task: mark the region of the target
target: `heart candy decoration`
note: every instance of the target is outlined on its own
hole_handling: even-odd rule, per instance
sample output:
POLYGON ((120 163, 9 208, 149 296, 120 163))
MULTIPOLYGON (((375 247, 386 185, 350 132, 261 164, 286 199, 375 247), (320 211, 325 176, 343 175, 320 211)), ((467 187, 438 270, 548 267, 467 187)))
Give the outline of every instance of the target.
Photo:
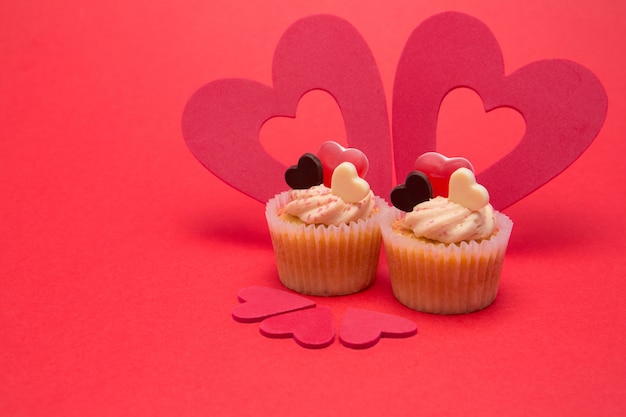
POLYGON ((504 73, 503 57, 497 41, 487 26, 476 18, 457 12, 446 12, 431 17, 420 24, 412 33, 406 43, 396 70, 393 93, 392 122, 395 168, 398 177, 412 170, 415 156, 436 149, 437 140, 436 133, 439 108, 447 93, 458 87, 469 87, 482 98, 486 112, 501 107, 510 107, 522 114, 526 124, 526 131, 520 143, 509 153, 477 176, 479 182, 489 190, 493 207, 501 210, 529 194, 556 176, 577 159, 596 137, 605 119, 608 104, 605 90, 596 76, 587 69, 572 61, 556 59, 533 62, 508 75, 504 73))
POLYGON ((370 193, 370 187, 366 180, 359 177, 355 166, 349 162, 344 162, 337 166, 332 174, 331 189, 332 194, 338 196, 347 203, 356 203, 365 198, 370 193))
POLYGON ((375 163, 369 163, 370 186, 381 195, 388 195, 392 186, 390 133, 386 100, 381 78, 374 58, 368 46, 355 28, 343 19, 329 15, 315 15, 298 20, 287 29, 279 41, 274 54, 272 68, 272 87, 246 79, 220 79, 202 86, 188 100, 182 115, 182 130, 185 141, 192 154, 210 171, 229 185, 263 203, 284 189, 283 177, 286 167, 266 152, 260 142, 259 133, 264 122, 273 117, 295 117, 298 102, 303 95, 312 90, 325 90, 335 99, 343 115, 347 146, 358 148, 366 154, 377 155, 375 163))
POLYGON ((300 310, 268 318, 261 322, 260 328, 260 332, 267 337, 282 338, 286 338, 291 337, 300 345, 307 348, 323 348, 328 346, 334 342, 335 328, 332 313, 329 307, 319 307, 312 309, 300 310))
POLYGON ((238 294, 238 298, 241 303, 232 310, 232 316, 236 321, 249 323, 252 322, 257 322, 275 315, 298 310, 310 308, 315 306, 315 302, 306 298, 286 291, 264 287, 254 286, 241 289, 238 294))
POLYGON ((344 316, 339 332, 339 339, 345 346, 357 349, 362 349, 371 347, 378 343, 381 337, 398 338, 411 336, 417 334, 417 327, 415 323, 405 318, 389 314, 359 309, 353 308, 348 308, 344 316))
POLYGON ((323 169, 320 160, 314 155, 310 153, 306 153, 300 157, 297 165, 289 167, 285 172, 285 182, 293 189, 306 189, 321 184, 323 179, 323 169))
POLYGON ((433 194, 431 183, 426 175, 419 171, 412 171, 407 177, 404 184, 396 186, 392 191, 390 197, 392 204, 397 208, 406 212, 411 212, 416 205, 432 198, 433 194))
POLYGON ((369 167, 369 162, 367 157, 361 150, 354 148, 345 148, 339 144, 333 141, 327 141, 322 144, 319 149, 317 155, 323 165, 324 175, 324 183, 327 187, 331 187, 331 181, 332 175, 336 167, 343 162, 351 162, 355 167, 360 178, 365 178, 369 167))
POLYGON ((473 211, 478 211, 489 203, 489 194, 485 187, 476 183, 476 179, 472 171, 466 168, 460 168, 451 175, 449 186, 449 201, 454 202, 473 211))
POLYGON ((432 197, 439 196, 448 197, 448 192, 449 181, 451 174, 459 168, 464 167, 474 171, 472 164, 466 158, 460 157, 448 157, 436 152, 426 152, 418 157, 415 161, 414 166, 415 170, 423 172, 429 178, 432 189, 432 197))

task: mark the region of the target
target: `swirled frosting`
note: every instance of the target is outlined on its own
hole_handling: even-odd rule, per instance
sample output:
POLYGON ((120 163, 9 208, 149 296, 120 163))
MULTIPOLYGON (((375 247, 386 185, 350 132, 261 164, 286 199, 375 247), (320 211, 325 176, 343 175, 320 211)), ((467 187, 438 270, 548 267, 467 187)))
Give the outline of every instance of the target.
POLYGON ((440 196, 416 205, 413 210, 404 217, 404 227, 413 231, 416 237, 422 237, 444 243, 457 243, 464 241, 477 240, 487 238, 493 234, 496 226, 496 219, 493 207, 489 203, 476 212, 464 207, 457 203, 451 202, 446 198, 440 196))
POLYGON ((361 219, 365 219, 370 217, 374 211, 375 201, 374 195, 370 190, 366 197, 355 203, 348 203, 339 197, 331 193, 331 189, 323 185, 320 185, 305 189, 290 190, 290 202, 283 207, 283 212, 295 217, 307 224, 339 225, 344 223, 346 224, 361 219))

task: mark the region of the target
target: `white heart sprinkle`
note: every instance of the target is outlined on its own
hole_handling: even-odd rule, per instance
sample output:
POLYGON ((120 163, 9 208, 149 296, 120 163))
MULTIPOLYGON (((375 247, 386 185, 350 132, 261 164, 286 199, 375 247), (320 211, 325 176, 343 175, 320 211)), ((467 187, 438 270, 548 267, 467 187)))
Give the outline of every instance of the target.
POLYGON ((331 192, 341 198, 348 203, 355 203, 366 197, 370 190, 369 184, 363 179, 359 177, 355 166, 349 162, 343 162, 336 167, 332 174, 331 187, 331 192))
POLYGON ((458 168, 451 176, 449 182, 449 192, 448 197, 449 201, 457 203, 473 211, 478 211, 489 203, 489 194, 485 187, 477 183, 473 172, 466 168, 458 168))

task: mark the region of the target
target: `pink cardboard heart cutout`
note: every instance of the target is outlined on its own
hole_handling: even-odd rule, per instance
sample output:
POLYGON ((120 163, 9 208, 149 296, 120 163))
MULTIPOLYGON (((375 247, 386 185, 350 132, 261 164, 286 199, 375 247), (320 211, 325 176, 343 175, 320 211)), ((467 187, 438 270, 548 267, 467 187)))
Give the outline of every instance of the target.
POLYGON ((254 81, 241 79, 223 79, 214 81, 202 87, 192 95, 183 112, 182 130, 187 145, 196 158, 209 170, 231 186, 262 202, 287 188, 283 178, 286 167, 266 152, 259 141, 259 132, 264 122, 275 116, 295 117, 298 102, 305 93, 315 89, 324 90, 333 96, 342 112, 348 146, 360 149, 371 158, 367 180, 376 194, 387 195, 391 189, 391 143, 387 109, 384 91, 376 63, 368 46, 354 27, 343 19, 328 15, 316 15, 299 20, 289 27, 279 41, 273 59, 272 88, 254 81))
POLYGON ((260 332, 267 337, 284 338, 291 337, 300 345, 307 348, 321 348, 326 347, 333 343, 335 331, 334 323, 331 311, 329 307, 320 307, 316 308, 300 310, 271 317, 263 321, 260 326, 260 332))
POLYGON ((232 315, 234 319, 240 322, 257 322, 271 316, 297 310, 314 307, 316 302, 287 291, 257 286, 242 288, 237 295, 241 303, 232 309, 232 315))
POLYGON ((381 337, 389 337, 396 338, 414 336, 417 332, 417 327, 415 323, 410 320, 394 315, 371 311, 353 308, 348 308, 344 316, 339 333, 339 339, 345 346, 357 349, 362 349, 371 347, 378 343, 381 337))
POLYGON ((492 205, 497 209, 504 209, 529 194, 559 174, 578 158, 596 137, 605 119, 608 104, 605 91, 601 83, 590 71, 578 64, 567 60, 544 60, 531 63, 505 77, 502 54, 496 39, 486 25, 474 18, 457 12, 446 12, 429 18, 416 28, 407 41, 397 68, 393 92, 392 123, 396 178, 403 178, 411 171, 415 159, 424 152, 436 150, 436 133, 439 108, 446 94, 455 88, 466 87, 473 89, 482 98, 486 112, 501 107, 511 107, 523 115, 526 125, 525 134, 518 146, 490 167, 477 175, 477 180, 489 190, 492 205))

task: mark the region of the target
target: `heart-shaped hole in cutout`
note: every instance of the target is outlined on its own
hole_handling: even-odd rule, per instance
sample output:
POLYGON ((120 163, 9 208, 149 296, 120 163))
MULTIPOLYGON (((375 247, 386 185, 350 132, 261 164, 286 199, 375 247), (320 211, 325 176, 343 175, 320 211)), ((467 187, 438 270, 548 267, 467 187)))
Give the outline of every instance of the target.
POLYGON ((263 125, 259 133, 259 139, 263 148, 277 160, 287 166, 295 164, 301 155, 307 152, 315 154, 323 142, 332 140, 347 148, 345 126, 341 111, 334 98, 326 92, 321 90, 310 90, 299 101, 295 118, 278 116, 268 119, 263 125))
POLYGON ((514 149, 520 142, 525 133, 526 125, 522 115, 514 109, 507 107, 499 107, 486 112, 481 98, 475 91, 469 88, 456 88, 449 92, 444 98, 439 111, 437 127, 437 151, 448 156, 463 156, 472 163, 476 173, 482 172, 500 158, 514 149), (488 149, 484 146, 488 143, 488 149))

